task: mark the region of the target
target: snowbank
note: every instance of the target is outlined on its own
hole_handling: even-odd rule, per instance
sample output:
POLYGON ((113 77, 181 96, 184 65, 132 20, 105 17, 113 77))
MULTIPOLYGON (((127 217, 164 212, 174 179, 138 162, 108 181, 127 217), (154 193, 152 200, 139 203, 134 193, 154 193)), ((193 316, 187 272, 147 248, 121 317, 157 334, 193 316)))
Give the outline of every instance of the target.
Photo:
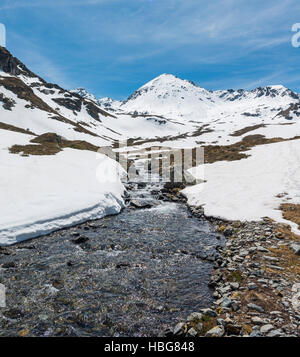
POLYGON ((118 164, 103 155, 86 151, 67 149, 53 156, 36 156, 24 157, 9 153, 7 148, 13 144, 27 144, 32 136, 1 130, 0 153, 0 245, 7 245, 49 233, 55 230, 80 223, 88 220, 101 218, 106 215, 119 213, 124 205, 122 195, 124 188, 120 180, 117 170, 110 170, 110 180, 106 182, 107 169, 118 168, 118 164))
MULTIPOLYGON (((283 219, 281 211, 278 209, 281 203, 300 203, 300 140, 284 142, 255 147, 249 152, 251 157, 242 160, 230 162, 219 162, 205 165, 204 171, 206 183, 186 188, 183 192, 187 197, 190 205, 203 205, 207 216, 212 216, 230 220, 252 221, 258 221, 263 217, 269 217, 279 222, 289 223, 295 233, 300 233, 297 229, 297 225, 283 219), (275 196, 286 193, 282 198, 275 196)), ((197 178, 201 178, 200 169, 199 167, 199 173, 196 169, 193 173, 197 178)))

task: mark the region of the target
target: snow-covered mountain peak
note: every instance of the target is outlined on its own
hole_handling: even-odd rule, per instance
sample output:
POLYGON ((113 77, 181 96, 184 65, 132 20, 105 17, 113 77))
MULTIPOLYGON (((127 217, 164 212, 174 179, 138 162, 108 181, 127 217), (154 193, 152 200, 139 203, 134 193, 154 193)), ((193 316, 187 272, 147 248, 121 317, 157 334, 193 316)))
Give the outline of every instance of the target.
POLYGON ((97 100, 98 105, 106 110, 113 111, 115 111, 119 109, 123 102, 121 101, 115 100, 109 97, 105 97, 97 100))
POLYGON ((225 90, 220 90, 212 92, 219 98, 225 101, 232 101, 230 102, 237 101, 258 99, 269 101, 273 99, 271 98, 276 98, 280 100, 294 101, 300 98, 299 94, 294 92, 287 88, 282 85, 269 85, 271 86, 258 87, 250 91, 242 89, 235 90, 231 89, 225 90))
POLYGON ((276 85, 272 85, 269 87, 276 90, 287 89, 287 88, 282 85, 278 84, 276 85))
POLYGON ((186 87, 187 89, 190 87, 197 87, 196 84, 191 81, 183 79, 180 78, 172 74, 170 74, 164 73, 153 79, 141 87, 139 90, 146 89, 146 88, 152 90, 158 87, 162 90, 168 90, 169 88, 176 87, 181 88, 186 87))
POLYGON ((272 98, 279 97, 291 97, 291 99, 299 99, 299 94, 294 92, 287 88, 282 85, 270 85, 272 86, 258 87, 250 92, 255 94, 259 97, 265 96, 266 97, 274 97, 272 98))
POLYGON ((122 103, 121 101, 113 100, 113 99, 109 97, 105 97, 98 99, 91 93, 84 88, 80 87, 70 91, 73 93, 79 95, 83 98, 85 99, 94 101, 96 103, 102 108, 109 111, 116 111, 120 107, 122 103))
POLYGON ((204 89, 199 87, 194 83, 190 81, 181 79, 171 74, 162 74, 145 84, 136 91, 122 104, 121 109, 128 112, 136 112, 163 115, 173 118, 184 116, 189 117, 201 113, 206 106, 210 106, 213 102, 213 100, 210 92, 204 89))
POLYGON ((90 100, 97 101, 94 95, 89 92, 84 88, 82 87, 80 87, 70 91, 71 93, 75 93, 81 96, 82 98, 90 100))

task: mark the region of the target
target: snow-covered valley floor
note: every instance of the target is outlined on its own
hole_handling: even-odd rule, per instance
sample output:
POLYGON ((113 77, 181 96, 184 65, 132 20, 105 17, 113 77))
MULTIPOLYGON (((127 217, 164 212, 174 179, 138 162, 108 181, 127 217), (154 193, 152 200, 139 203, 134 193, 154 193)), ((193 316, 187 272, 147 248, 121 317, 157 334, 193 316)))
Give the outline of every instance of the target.
POLYGON ((248 158, 230 162, 224 161, 211 164, 206 164, 204 169, 200 167, 191 170, 196 177, 203 178, 203 171, 206 182, 198 185, 186 188, 183 192, 188 198, 188 204, 204 207, 205 215, 221 218, 226 220, 259 221, 264 217, 268 217, 276 221, 290 224, 295 233, 300 234, 296 224, 284 219, 279 206, 283 203, 300 204, 300 140, 293 140, 284 142, 268 144, 252 148, 248 158))
POLYGON ((111 170, 112 180, 105 182, 106 169, 116 167, 117 163, 103 155, 89 151, 66 149, 55 155, 35 156, 26 157, 9 153, 8 148, 13 144, 26 145, 33 136, 13 132, 0 129, 1 140, 0 145, 0 165, 1 209, 0 232, 0 245, 9 245, 26 239, 35 237, 69 226, 89 220, 103 217, 107 215, 119 213, 124 205, 122 197, 124 188, 117 174, 117 170, 111 170))

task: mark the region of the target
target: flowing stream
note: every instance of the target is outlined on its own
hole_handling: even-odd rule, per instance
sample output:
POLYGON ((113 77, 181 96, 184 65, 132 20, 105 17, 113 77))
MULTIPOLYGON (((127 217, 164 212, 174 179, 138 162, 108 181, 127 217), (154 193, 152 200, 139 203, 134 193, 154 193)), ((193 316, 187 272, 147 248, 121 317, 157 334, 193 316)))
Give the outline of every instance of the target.
POLYGON ((192 312, 212 304, 211 290, 207 286, 214 263, 204 258, 216 255, 216 247, 224 244, 221 236, 213 230, 208 222, 193 217, 185 204, 174 202, 166 202, 158 199, 159 184, 152 184, 142 188, 135 184, 131 192, 132 199, 148 203, 151 208, 139 209, 127 207, 120 214, 59 231, 46 236, 18 244, 7 249, 5 254, 0 252, 0 282, 7 287, 7 307, 0 310, 0 336, 14 336, 21 330, 27 331, 30 336, 156 336, 162 333, 168 326, 172 326, 192 312))

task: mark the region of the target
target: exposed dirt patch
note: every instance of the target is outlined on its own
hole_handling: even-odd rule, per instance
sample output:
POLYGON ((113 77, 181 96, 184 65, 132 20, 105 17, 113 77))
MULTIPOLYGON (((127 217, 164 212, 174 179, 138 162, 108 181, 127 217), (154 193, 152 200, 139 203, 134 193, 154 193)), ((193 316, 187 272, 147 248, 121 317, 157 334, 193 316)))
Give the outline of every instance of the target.
POLYGON ((267 288, 263 288, 259 283, 256 291, 247 291, 241 295, 242 299, 241 298, 242 306, 246 306, 247 304, 252 303, 258 305, 264 309, 265 311, 280 310, 282 309, 280 304, 278 301, 278 295, 274 294, 271 289, 267 288))

